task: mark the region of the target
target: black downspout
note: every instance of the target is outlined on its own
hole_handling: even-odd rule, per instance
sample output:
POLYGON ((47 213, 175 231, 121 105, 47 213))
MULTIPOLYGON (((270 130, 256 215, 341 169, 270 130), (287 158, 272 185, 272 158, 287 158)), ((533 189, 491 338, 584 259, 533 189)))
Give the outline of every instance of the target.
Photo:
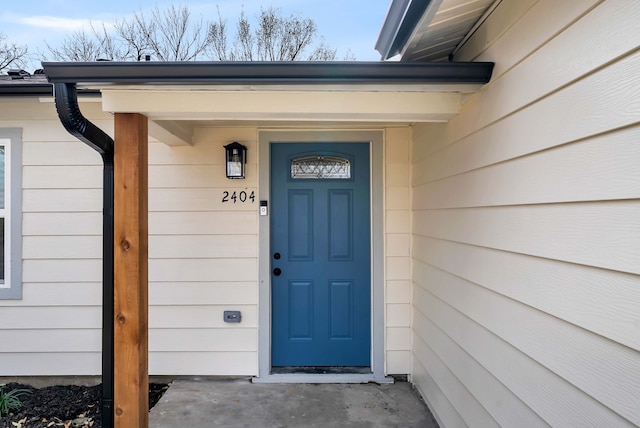
POLYGON ((103 131, 84 117, 80 111, 78 104, 76 86, 71 83, 54 83, 54 93, 56 109, 63 125, 68 132, 94 149, 102 156, 104 166, 103 173, 103 267, 102 278, 103 282, 102 327, 102 426, 106 428, 114 427, 113 412, 114 390, 114 140, 103 131))

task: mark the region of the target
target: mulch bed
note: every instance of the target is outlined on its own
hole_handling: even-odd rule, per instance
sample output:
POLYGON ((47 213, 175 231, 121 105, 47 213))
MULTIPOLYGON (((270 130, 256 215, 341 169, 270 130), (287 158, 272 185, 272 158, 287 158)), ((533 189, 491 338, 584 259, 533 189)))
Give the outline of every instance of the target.
MULTIPOLYGON (((20 396, 22 407, 18 410, 0 419, 0 428, 37 428, 46 427, 83 428, 88 427, 97 428, 102 427, 101 414, 101 403, 102 389, 101 385, 92 386, 60 385, 46 387, 38 389, 31 386, 17 383, 8 383, 2 388, 5 393, 17 389, 23 389, 30 392, 20 396)), ((151 409, 160 399, 169 386, 168 384, 158 383, 149 383, 149 408, 151 409)))

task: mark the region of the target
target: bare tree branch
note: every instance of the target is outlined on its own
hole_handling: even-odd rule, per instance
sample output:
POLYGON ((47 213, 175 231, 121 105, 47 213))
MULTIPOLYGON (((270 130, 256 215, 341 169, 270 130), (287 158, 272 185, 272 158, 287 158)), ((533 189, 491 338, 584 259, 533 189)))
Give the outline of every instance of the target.
POLYGON ((229 54, 227 44, 226 21, 222 19, 219 8, 217 6, 218 21, 210 24, 207 35, 208 49, 218 61, 227 61, 229 58, 229 54))
POLYGON ((207 47, 208 39, 203 33, 203 25, 202 18, 194 22, 187 6, 177 6, 173 5, 163 10, 156 6, 149 16, 137 13, 137 20, 146 37, 150 47, 159 61, 188 61, 195 60, 204 53, 207 47))
POLYGON ((116 21, 114 28, 117 36, 126 47, 123 60, 128 60, 139 61, 143 60, 144 55, 151 52, 146 36, 140 26, 135 14, 133 19, 116 21))
POLYGON ((349 48, 345 54, 343 58, 343 61, 356 61, 356 57, 352 50, 349 48))
MULTIPOLYGON (((316 35, 317 29, 315 22, 310 19, 301 19, 298 17, 293 15, 286 21, 284 30, 289 36, 288 56, 290 60, 296 60, 299 56, 311 43, 316 35)), ((324 42, 322 42, 322 46, 324 46, 324 42)))
POLYGON ((285 41, 281 40, 282 34, 282 21, 280 17, 271 6, 269 9, 265 10, 261 8, 260 14, 258 16, 258 27, 256 30, 256 35, 258 55, 258 59, 261 61, 273 61, 278 60, 279 57, 276 53, 276 45, 279 43, 284 45, 285 41))
POLYGON ((237 24, 237 32, 236 41, 234 44, 235 49, 231 54, 231 59, 237 61, 253 61, 254 57, 254 37, 252 33, 250 24, 243 10, 237 24))
POLYGON ((305 59, 319 61, 335 59, 336 51, 321 41, 317 44, 317 26, 313 20, 294 14, 284 18, 280 10, 272 7, 261 9, 254 27, 243 10, 236 24, 233 42, 229 43, 227 24, 218 10, 217 22, 204 22, 202 17, 194 18, 187 6, 171 6, 164 8, 156 7, 149 12, 139 11, 129 17, 115 22, 111 28, 107 23, 97 27, 91 26, 91 31, 78 31, 67 37, 59 47, 47 45, 50 55, 57 61, 94 61, 99 58, 122 61, 141 61, 148 55, 159 61, 191 61, 199 59, 213 59, 223 61, 293 61, 305 59))
POLYGON ((118 61, 123 61, 129 59, 129 52, 126 45, 124 44, 122 40, 118 39, 109 31, 103 22, 100 27, 96 29, 91 23, 92 32, 98 43, 100 54, 99 58, 118 61))
POLYGON ((307 59, 310 61, 334 61, 336 57, 337 50, 326 45, 323 40, 311 53, 307 59))
POLYGON ((66 61, 81 62, 94 61, 101 57, 101 51, 99 42, 90 34, 88 34, 83 30, 78 30, 65 38, 59 49, 51 46, 45 42, 45 43, 55 61, 66 61))
POLYGON ((0 33, 0 71, 15 66, 17 67, 22 66, 24 61, 28 59, 28 47, 25 45, 19 45, 12 43, 5 42, 6 36, 2 33, 0 33))
POLYGON ((317 36, 317 26, 313 20, 293 14, 288 17, 283 17, 279 9, 271 7, 266 9, 262 8, 257 16, 257 25, 253 30, 244 10, 240 15, 236 27, 236 33, 232 48, 227 50, 227 36, 225 22, 219 17, 219 22, 209 25, 208 38, 214 46, 213 51, 218 59, 226 58, 231 60, 246 61, 293 61, 306 59, 317 60, 331 60, 335 59, 336 50, 330 48, 322 41, 316 46, 311 48, 317 36), (309 49, 314 49, 309 53, 305 55, 309 49), (224 49, 224 53, 219 51, 224 49))

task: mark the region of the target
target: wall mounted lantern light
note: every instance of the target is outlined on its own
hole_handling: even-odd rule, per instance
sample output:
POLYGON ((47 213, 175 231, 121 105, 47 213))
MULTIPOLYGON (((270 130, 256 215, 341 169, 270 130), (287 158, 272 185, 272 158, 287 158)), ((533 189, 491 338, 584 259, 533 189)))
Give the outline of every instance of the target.
POLYGON ((245 166, 247 158, 247 148, 243 145, 237 142, 233 142, 225 146, 224 146, 226 154, 226 176, 230 179, 245 179, 245 166))

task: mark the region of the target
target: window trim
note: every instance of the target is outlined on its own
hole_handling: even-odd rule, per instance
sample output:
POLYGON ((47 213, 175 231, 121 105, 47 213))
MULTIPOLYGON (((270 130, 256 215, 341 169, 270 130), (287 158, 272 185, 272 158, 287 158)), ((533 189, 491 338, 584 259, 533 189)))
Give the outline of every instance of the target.
POLYGON ((22 299, 22 130, 18 128, 0 128, 0 139, 9 141, 7 153, 5 157, 5 223, 5 282, 0 287, 0 299, 22 299))

